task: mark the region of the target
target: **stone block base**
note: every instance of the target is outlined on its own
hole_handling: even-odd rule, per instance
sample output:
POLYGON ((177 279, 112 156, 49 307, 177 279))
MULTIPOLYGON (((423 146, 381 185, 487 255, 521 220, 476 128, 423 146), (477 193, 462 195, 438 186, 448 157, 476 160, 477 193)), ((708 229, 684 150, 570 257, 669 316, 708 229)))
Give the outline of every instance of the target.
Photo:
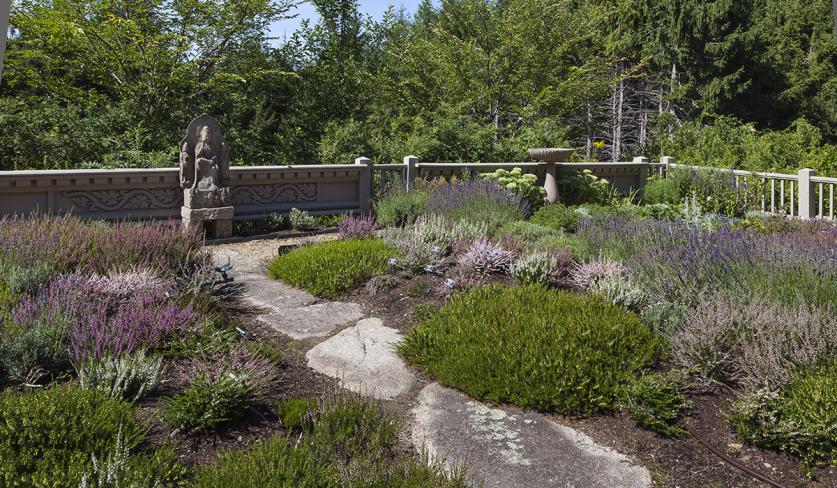
POLYGON ((234 210, 233 206, 209 208, 191 208, 185 206, 181 207, 182 227, 184 233, 203 233, 206 229, 207 236, 211 238, 223 238, 232 236, 232 221, 234 210))

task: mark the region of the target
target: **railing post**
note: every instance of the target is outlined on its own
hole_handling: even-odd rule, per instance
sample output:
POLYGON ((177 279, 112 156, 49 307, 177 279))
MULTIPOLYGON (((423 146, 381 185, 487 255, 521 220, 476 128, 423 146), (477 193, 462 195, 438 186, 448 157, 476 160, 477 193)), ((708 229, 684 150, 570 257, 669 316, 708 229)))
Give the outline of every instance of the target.
POLYGON ((371 214, 371 208, 373 187, 373 174, 372 161, 368 158, 364 157, 360 157, 355 160, 355 165, 364 166, 364 169, 359 176, 358 193, 359 207, 361 214, 371 214))
POLYGON ((650 163, 648 158, 644 157, 636 157, 633 159, 633 163, 643 164, 646 166, 640 168, 638 180, 638 187, 635 189, 639 191, 640 197, 643 193, 649 175, 650 169, 650 163))
POLYGON ((667 156, 663 156, 661 159, 661 172, 660 176, 664 178, 667 177, 671 166, 675 163, 675 158, 667 156))
POLYGON ((411 190, 413 186, 413 182, 418 176, 418 170, 417 165, 419 161, 419 158, 413 155, 404 157, 403 162, 406 168, 405 171, 405 184, 407 191, 411 190))
POLYGON ((798 216, 804 220, 810 220, 816 215, 815 206, 815 195, 814 188, 811 181, 811 177, 817 174, 815 170, 808 168, 798 171, 798 182, 797 189, 799 197, 798 206, 798 216))

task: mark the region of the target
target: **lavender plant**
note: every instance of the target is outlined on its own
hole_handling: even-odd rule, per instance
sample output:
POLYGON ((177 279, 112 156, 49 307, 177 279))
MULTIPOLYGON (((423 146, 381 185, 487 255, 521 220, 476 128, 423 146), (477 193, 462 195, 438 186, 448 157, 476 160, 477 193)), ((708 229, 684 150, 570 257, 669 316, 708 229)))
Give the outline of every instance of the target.
POLYGON ((502 188, 495 181, 479 180, 465 180, 450 183, 436 188, 432 193, 426 208, 426 212, 444 215, 449 221, 456 222, 467 220, 487 223, 492 229, 508 221, 521 219, 529 215, 529 204, 521 194, 510 192, 502 188))

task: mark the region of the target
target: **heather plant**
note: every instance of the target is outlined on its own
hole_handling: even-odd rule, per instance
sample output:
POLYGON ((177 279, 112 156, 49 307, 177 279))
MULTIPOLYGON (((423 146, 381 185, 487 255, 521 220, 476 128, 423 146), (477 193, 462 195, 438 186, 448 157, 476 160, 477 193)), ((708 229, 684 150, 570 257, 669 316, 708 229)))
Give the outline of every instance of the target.
POLYGON ((642 310, 648 302, 648 297, 642 288, 630 278, 622 274, 610 274, 592 281, 588 286, 589 291, 602 297, 609 302, 637 311, 642 310))
POLYGON ((566 414, 587 414, 612 406, 619 386, 655 360, 659 346, 659 337, 634 314, 594 296, 551 290, 538 285, 509 288, 492 285, 456 294, 436 313, 410 330, 399 349, 410 361, 438 381, 458 388, 477 399, 566 414))
POLYGON ((553 237, 560 236, 560 232, 548 227, 534 223, 531 219, 528 221, 517 221, 506 223, 495 232, 496 237, 508 236, 512 238, 516 238, 525 243, 529 243, 553 237))
POLYGON ((268 274, 273 278, 279 278, 293 285, 304 289, 316 295, 328 298, 338 298, 375 275, 384 271, 388 268, 387 260, 400 256, 399 250, 378 239, 355 240, 333 241, 304 246, 277 257, 268 265, 268 274))
POLYGON ((519 285, 536 284, 541 284, 547 286, 561 278, 566 274, 571 262, 568 251, 558 254, 554 253, 538 252, 525 255, 516 260, 509 268, 509 274, 519 285))
POLYGON ((367 283, 366 290, 373 296, 394 289, 398 284, 398 280, 393 274, 383 274, 372 277, 367 283))
POLYGON ((683 325, 673 331, 669 337, 672 357, 676 362, 692 370, 702 378, 724 382, 734 382, 753 388, 769 387, 775 389, 786 383, 794 371, 826 359, 837 350, 837 321, 832 308, 823 309, 809 305, 802 301, 794 306, 782 306, 771 303, 760 297, 742 298, 720 294, 701 296, 696 304, 685 311, 683 325))
POLYGON ((167 400, 159 410, 160 417, 168 424, 179 431, 201 431, 212 430, 218 426, 243 415, 250 405, 252 392, 251 387, 244 378, 233 376, 224 376, 214 379, 202 375, 195 378, 188 387, 179 394, 167 400))
POLYGON ((278 416, 282 423, 283 427, 289 431, 296 432, 301 430, 306 424, 310 423, 313 415, 317 408, 317 401, 305 398, 289 398, 279 402, 277 409, 278 416))
POLYGON ((496 182, 483 180, 460 180, 435 188, 431 194, 425 212, 443 215, 449 222, 457 222, 465 220, 484 222, 492 229, 498 227, 508 221, 519 220, 529 215, 529 207, 528 203, 521 194, 510 192, 500 187, 496 182))
POLYGON ((686 308, 682 304, 669 302, 657 302, 649 304, 643 308, 640 313, 641 318, 658 332, 668 338, 673 331, 683 326, 685 319, 686 308))
POLYGON ((334 488, 341 486, 337 469, 329 462, 319 457, 307 446, 294 445, 288 437, 276 436, 266 441, 260 441, 246 451, 232 451, 223 453, 217 463, 198 469, 195 480, 195 486, 203 488, 288 487, 301 487, 334 488))
POLYGON ((600 258, 589 262, 580 264, 574 267, 570 273, 570 280, 573 285, 582 290, 587 290, 597 281, 612 277, 625 277, 629 275, 628 270, 622 263, 601 256, 600 258))
POLYGON ((236 345, 220 358, 216 356, 190 360, 186 366, 183 379, 191 381, 199 377, 205 377, 212 381, 217 381, 223 378, 234 378, 246 384, 253 399, 264 399, 268 397, 278 377, 275 364, 267 357, 242 345, 236 345))
POLYGON ((464 291, 484 285, 487 281, 487 276, 480 274, 475 274, 473 270, 461 267, 456 267, 447 273, 445 277, 438 285, 438 291, 440 295, 447 296, 452 294, 457 291, 464 291))
POLYGON ((164 301, 166 295, 161 295, 159 291, 143 290, 114 308, 112 304, 105 301, 98 301, 91 303, 88 309, 76 319, 76 324, 70 332, 70 352, 75 361, 121 356, 140 349, 152 350, 161 346, 166 339, 174 335, 183 334, 197 320, 190 304, 184 307, 164 301))
POLYGON ((833 358, 821 364, 803 369, 796 373, 789 383, 778 392, 762 389, 745 394, 735 405, 729 421, 739 437, 757 446, 786 452, 801 458, 805 469, 810 476, 812 467, 822 464, 837 466, 837 402, 834 397, 837 390, 837 362, 833 358))
POLYGON ((70 359, 67 349, 69 344, 68 337, 72 324, 65 316, 59 313, 49 314, 38 314, 14 331, 7 330, 0 334, 0 364, 5 375, 10 379, 20 382, 34 383, 39 377, 64 371, 70 369, 70 359))
POLYGON ((499 244, 486 238, 481 238, 470 245, 465 252, 457 257, 458 264, 463 268, 477 275, 486 275, 496 273, 506 273, 513 262, 515 257, 513 253, 505 249, 499 244))
POLYGON ((72 385, 62 385, 44 389, 34 389, 19 393, 8 391, 0 394, 0 483, 4 486, 78 486, 83 476, 93 469, 92 457, 105 460, 115 449, 119 441, 128 452, 135 452, 145 437, 146 427, 137 420, 134 409, 129 403, 114 399, 99 390, 84 390, 72 385))
POLYGON ((379 228, 375 220, 371 215, 363 216, 356 216, 352 214, 346 214, 338 224, 338 232, 339 238, 343 240, 352 239, 364 239, 376 237, 376 233, 379 228))
POLYGON ((118 358, 107 357, 96 360, 83 361, 75 367, 81 389, 97 389, 106 393, 113 398, 134 402, 138 401, 158 385, 163 371, 163 359, 161 355, 147 356, 145 351, 141 350, 118 358))
POLYGON ((0 279, 11 292, 19 295, 23 294, 30 295, 36 294, 41 287, 49 282, 56 272, 51 262, 37 262, 30 265, 24 266, 19 265, 14 262, 7 259, 0 259, 0 279))
POLYGON ((413 273, 420 273, 428 264, 435 268, 444 263, 444 259, 450 252, 454 241, 453 231, 443 216, 435 215, 427 215, 419 218, 413 226, 386 229, 383 234, 383 238, 386 243, 401 251, 402 256, 398 261, 399 266, 413 273))
POLYGON ((288 216, 291 228, 298 231, 306 231, 315 229, 317 224, 316 218, 312 216, 306 211, 300 210, 296 208, 292 208, 290 211, 288 216))
POLYGON ((648 373, 627 382, 622 388, 620 392, 619 406, 639 425, 667 437, 685 433, 684 429, 677 425, 677 421, 684 411, 690 407, 691 403, 683 392, 685 387, 686 379, 682 371, 675 370, 667 373, 648 373))
POLYGON ((143 292, 151 292, 157 295, 164 295, 171 290, 170 282, 157 276, 152 270, 134 270, 130 271, 111 273, 107 276, 91 275, 84 284, 84 288, 91 293, 124 299, 128 298, 143 292))
POLYGON ((490 231, 488 222, 472 220, 464 220, 454 223, 451 227, 450 235, 453 241, 472 241, 488 235, 490 231))
POLYGON ((4 256, 4 260, 22 267, 30 267, 42 263, 51 263, 55 274, 78 272, 86 274, 106 274, 114 270, 125 270, 134 268, 153 269, 165 274, 174 271, 202 254, 202 241, 197 235, 185 235, 177 222, 157 223, 117 223, 110 225, 83 221, 75 217, 46 215, 29 217, 13 217, 0 220, 0 255, 4 256))

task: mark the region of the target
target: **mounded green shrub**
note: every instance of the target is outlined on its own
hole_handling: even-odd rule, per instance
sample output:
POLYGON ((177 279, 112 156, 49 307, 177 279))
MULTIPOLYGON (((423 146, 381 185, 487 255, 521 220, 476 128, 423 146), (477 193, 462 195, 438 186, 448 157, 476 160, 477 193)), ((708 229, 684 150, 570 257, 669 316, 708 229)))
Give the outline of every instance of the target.
POLYGON ((529 221, 513 221, 505 224, 496 231, 495 236, 499 238, 503 236, 508 236, 513 237, 525 242, 530 242, 551 237, 559 236, 560 232, 553 228, 549 227, 529 221))
POLYGON ((810 471, 811 467, 825 463, 837 466, 837 359, 827 363, 801 372, 779 394, 765 391, 752 394, 736 404, 734 413, 728 419, 738 436, 757 446, 787 452, 801 458, 806 469, 810 471))
POLYGON ((430 197, 430 190, 424 188, 407 191, 405 188, 397 187, 384 194, 374 205, 376 219, 379 224, 386 227, 412 224, 424 211, 430 197))
POLYGON ((305 445, 291 446, 288 438, 276 436, 264 442, 260 442, 245 452, 228 452, 222 455, 217 464, 201 468, 197 473, 194 487, 200 488, 248 488, 253 487, 276 488, 327 488, 340 486, 338 471, 333 465, 320 459, 305 445))
POLYGON ((78 486, 83 475, 93 471, 92 455, 101 461, 106 460, 117 448, 120 435, 123 449, 130 451, 142 442, 146 429, 136 418, 134 409, 129 403, 113 399, 106 393, 95 390, 83 390, 74 386, 60 386, 52 388, 16 393, 8 391, 0 395, 0 486, 78 486))
POLYGON ((646 203, 651 204, 677 204, 682 203, 683 199, 680 192, 681 185, 679 180, 675 178, 652 178, 647 182, 643 189, 643 198, 646 203))
POLYGON ((388 269, 387 260, 397 255, 397 251, 379 239, 332 241, 305 246, 275 258, 268 267, 268 273, 271 277, 281 279, 292 285, 302 288, 318 296, 329 298, 339 298, 347 292, 363 283, 374 275, 388 269))
POLYGON ((225 376, 214 380, 203 375, 195 378, 192 382, 182 393, 169 399, 160 410, 161 417, 168 424, 177 429, 188 431, 210 430, 226 422, 242 416, 250 405, 252 389, 242 380, 225 376))
POLYGON ((460 389, 477 399, 566 414, 588 414, 612 406, 619 387, 656 359, 660 338, 633 313, 594 296, 551 290, 538 285, 508 288, 493 285, 456 295, 438 312, 412 329, 398 348, 414 363, 444 384, 460 389))
POLYGON ((570 207, 560 204, 549 204, 539 209, 529 220, 529 222, 557 230, 564 230, 574 232, 578 225, 580 218, 574 207, 570 207))
POLYGON ((316 411, 317 403, 315 400, 303 398, 291 398, 281 401, 278 405, 278 414, 283 426, 290 431, 300 430, 308 418, 316 411))
POLYGON ((630 381, 623 387, 620 397, 620 405, 636 423, 663 436, 672 436, 684 433, 684 429, 677 425, 677 420, 691 403, 682 391, 684 384, 684 377, 680 372, 675 371, 666 374, 650 373, 630 381))

